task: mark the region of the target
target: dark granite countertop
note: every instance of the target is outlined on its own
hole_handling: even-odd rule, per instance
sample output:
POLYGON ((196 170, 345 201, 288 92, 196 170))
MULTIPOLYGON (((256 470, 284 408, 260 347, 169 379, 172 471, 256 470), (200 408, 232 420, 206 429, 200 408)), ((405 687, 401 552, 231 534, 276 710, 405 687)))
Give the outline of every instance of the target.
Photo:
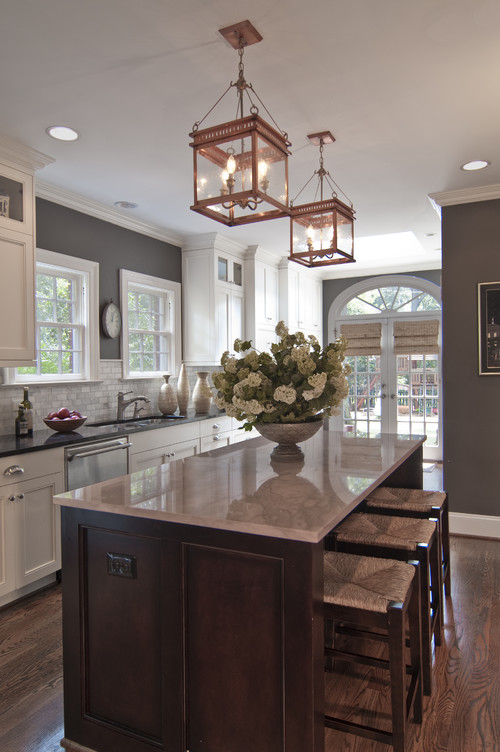
POLYGON ((93 426, 92 423, 101 422, 97 419, 88 419, 86 423, 76 431, 68 433, 60 433, 47 429, 34 431, 33 437, 25 438, 18 438, 13 435, 0 436, 0 457, 21 454, 96 440, 128 435, 139 432, 159 429, 176 425, 221 417, 226 414, 213 408, 208 414, 200 415, 189 409, 186 417, 178 417, 170 418, 161 415, 145 416, 136 420, 128 419, 121 423, 117 422, 110 426, 93 426), (160 419, 157 423, 144 424, 144 420, 153 417, 160 419))

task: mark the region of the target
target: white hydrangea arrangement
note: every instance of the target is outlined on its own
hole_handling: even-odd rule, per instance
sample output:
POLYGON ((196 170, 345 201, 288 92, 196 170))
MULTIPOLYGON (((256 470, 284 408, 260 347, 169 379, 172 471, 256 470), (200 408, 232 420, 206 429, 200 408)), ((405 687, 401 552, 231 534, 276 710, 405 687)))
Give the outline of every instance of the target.
POLYGON ((266 423, 295 423, 319 420, 338 413, 338 406, 347 395, 348 390, 346 377, 351 371, 343 362, 347 342, 342 337, 322 349, 314 336, 305 336, 301 331, 291 334, 281 320, 275 330, 280 339, 279 343, 271 345, 271 353, 255 351, 250 341, 235 340, 234 352, 243 354, 239 358, 226 351, 221 358, 222 371, 213 372, 212 379, 215 387, 218 391, 214 401, 219 408, 225 410, 227 415, 245 422, 243 428, 250 431, 255 425, 266 423))

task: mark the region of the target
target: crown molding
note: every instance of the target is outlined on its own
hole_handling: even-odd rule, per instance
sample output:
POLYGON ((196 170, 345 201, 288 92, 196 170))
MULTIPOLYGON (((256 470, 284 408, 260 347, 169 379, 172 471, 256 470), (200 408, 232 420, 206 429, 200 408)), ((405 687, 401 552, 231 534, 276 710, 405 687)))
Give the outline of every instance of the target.
POLYGON ((475 188, 438 192, 429 194, 429 199, 434 202, 439 206, 448 206, 488 200, 500 199, 500 184, 493 185, 485 186, 475 188))
POLYGON ((182 244, 182 251, 188 251, 209 249, 217 250, 223 253, 235 254, 242 257, 246 252, 247 246, 226 237, 217 232, 211 233, 206 233, 191 235, 185 238, 182 244))
POLYGON ((27 169, 32 175, 35 170, 42 168, 56 161, 51 157, 4 136, 0 136, 0 158, 7 161, 14 167, 27 169))
POLYGON ((35 192, 37 197, 41 198, 113 224, 120 226, 124 228, 171 244, 180 247, 183 242, 183 237, 164 228, 133 217, 130 217, 115 209, 85 197, 37 179, 35 185, 35 192))

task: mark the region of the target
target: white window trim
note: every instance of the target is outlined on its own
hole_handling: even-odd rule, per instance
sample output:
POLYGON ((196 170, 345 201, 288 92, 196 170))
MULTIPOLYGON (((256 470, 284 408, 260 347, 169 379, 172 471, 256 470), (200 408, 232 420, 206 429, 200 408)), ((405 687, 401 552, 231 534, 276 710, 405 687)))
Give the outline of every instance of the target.
POLYGON ((377 317, 392 318, 410 316, 414 318, 442 318, 440 310, 402 313, 397 311, 382 311, 378 313, 354 316, 342 316, 341 312, 346 304, 354 297, 373 288, 398 285, 412 287, 432 296, 441 304, 441 286, 423 278, 406 275, 389 275, 377 277, 369 277, 345 289, 333 300, 328 313, 328 333, 331 338, 335 329, 341 322, 368 321, 377 321, 377 317))
MULTIPOLYGON (((34 385, 72 383, 80 382, 97 381, 99 377, 99 303, 98 299, 99 281, 99 263, 88 260, 39 248, 36 248, 35 257, 35 270, 37 263, 43 263, 58 267, 62 270, 72 270, 88 274, 87 304, 88 318, 88 324, 85 328, 84 336, 85 368, 84 374, 73 377, 66 374, 61 374, 53 378, 40 377, 39 379, 29 379, 29 383, 34 385)), ((15 379, 15 368, 5 369, 4 383, 13 385, 26 382, 26 377, 15 379)))
POLYGON ((129 356, 129 348, 128 335, 129 327, 127 298, 130 285, 140 285, 152 288, 171 295, 172 299, 171 320, 172 325, 171 348, 171 366, 168 371, 173 374, 178 373, 181 360, 181 334, 182 330, 181 311, 181 283, 124 269, 120 269, 120 304, 122 316, 121 350, 122 356, 122 380, 133 380, 157 378, 161 373, 153 375, 149 374, 141 375, 136 374, 130 375, 128 370, 129 356))

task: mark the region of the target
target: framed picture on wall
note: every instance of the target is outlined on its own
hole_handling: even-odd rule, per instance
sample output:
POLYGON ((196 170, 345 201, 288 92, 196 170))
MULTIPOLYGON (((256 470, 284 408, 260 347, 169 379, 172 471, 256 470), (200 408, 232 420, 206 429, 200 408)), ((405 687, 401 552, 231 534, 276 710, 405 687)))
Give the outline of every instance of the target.
POLYGON ((479 375, 500 374, 500 280, 499 282, 479 283, 478 288, 479 368, 479 375))

